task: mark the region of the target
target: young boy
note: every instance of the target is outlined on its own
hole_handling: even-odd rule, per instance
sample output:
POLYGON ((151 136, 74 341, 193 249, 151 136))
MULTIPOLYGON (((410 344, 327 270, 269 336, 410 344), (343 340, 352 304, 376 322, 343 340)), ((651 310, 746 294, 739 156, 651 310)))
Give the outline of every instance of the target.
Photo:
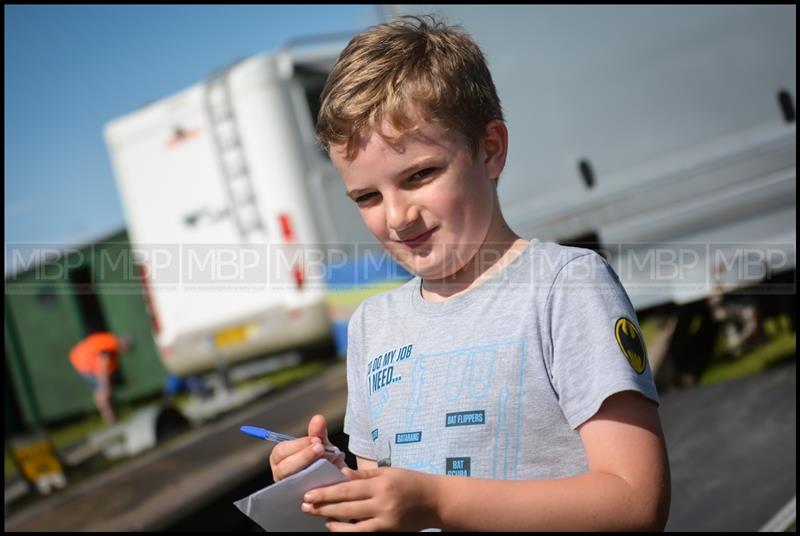
MULTIPOLYGON (((521 239, 505 222, 498 203, 497 182, 505 163, 509 139, 496 92, 481 51, 468 35, 430 20, 410 18, 378 26, 354 38, 342 53, 326 84, 316 131, 371 233, 416 277, 400 288, 364 301, 350 320, 348 351, 348 399, 345 428, 359 470, 353 471, 334 458, 350 481, 309 492, 300 506, 308 514, 327 517, 329 530, 417 530, 435 526, 447 530, 662 530, 666 524, 670 492, 668 463, 657 410, 657 396, 633 308, 612 269, 593 251, 521 239)), ((316 415, 309 424, 309 436, 274 446, 269 462, 277 482, 322 456, 328 440, 324 418, 316 415)))

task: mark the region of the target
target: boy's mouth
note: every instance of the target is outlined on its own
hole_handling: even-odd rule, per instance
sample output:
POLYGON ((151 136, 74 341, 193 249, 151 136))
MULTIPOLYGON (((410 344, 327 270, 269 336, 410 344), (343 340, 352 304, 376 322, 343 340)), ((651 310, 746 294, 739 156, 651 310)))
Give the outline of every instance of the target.
POLYGON ((415 237, 405 240, 399 240, 400 243, 409 247, 414 248, 419 246, 426 242, 430 237, 438 228, 438 226, 422 233, 415 237))

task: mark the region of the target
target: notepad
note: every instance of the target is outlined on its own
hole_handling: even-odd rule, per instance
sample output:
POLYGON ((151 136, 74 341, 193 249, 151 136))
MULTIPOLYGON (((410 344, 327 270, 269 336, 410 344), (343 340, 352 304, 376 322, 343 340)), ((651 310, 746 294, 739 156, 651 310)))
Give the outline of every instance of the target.
POLYGON ((304 494, 312 489, 323 487, 348 480, 338 468, 325 459, 319 459, 301 471, 235 502, 234 505, 258 524, 266 531, 326 531, 325 518, 304 513, 300 509, 304 494))

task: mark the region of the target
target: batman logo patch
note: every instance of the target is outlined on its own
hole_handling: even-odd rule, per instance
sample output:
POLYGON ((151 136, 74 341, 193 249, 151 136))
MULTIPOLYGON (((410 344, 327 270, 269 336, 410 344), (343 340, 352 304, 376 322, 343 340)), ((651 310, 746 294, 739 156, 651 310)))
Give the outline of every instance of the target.
POLYGON ((642 374, 645 369, 647 361, 646 351, 643 338, 633 322, 626 318, 622 317, 617 320, 615 327, 615 337, 626 359, 637 374, 642 374))

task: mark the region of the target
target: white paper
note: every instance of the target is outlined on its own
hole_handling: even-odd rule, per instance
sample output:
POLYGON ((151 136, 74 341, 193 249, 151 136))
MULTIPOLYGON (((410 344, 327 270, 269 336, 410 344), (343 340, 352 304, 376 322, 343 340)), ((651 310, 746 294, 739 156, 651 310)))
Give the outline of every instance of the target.
POLYGON ((304 494, 310 490, 346 481, 347 479, 338 468, 325 459, 319 459, 303 470, 280 481, 264 488, 234 503, 241 511, 252 519, 266 531, 326 531, 324 517, 307 514, 300 509, 304 494))

